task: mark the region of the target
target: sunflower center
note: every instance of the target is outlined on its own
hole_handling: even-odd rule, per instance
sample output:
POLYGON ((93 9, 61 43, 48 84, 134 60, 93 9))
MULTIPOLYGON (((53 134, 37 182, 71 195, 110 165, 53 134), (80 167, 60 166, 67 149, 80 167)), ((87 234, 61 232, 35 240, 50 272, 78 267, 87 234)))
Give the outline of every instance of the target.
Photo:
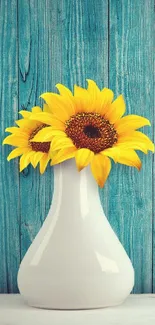
POLYGON ((104 117, 97 113, 78 113, 70 118, 66 123, 66 127, 65 131, 67 135, 71 138, 74 144, 77 148, 87 148, 94 152, 94 153, 98 153, 104 150, 113 146, 117 141, 117 133, 113 125, 107 120, 104 117))
POLYGON ((50 148, 50 142, 36 142, 30 141, 31 139, 32 140, 37 133, 42 129, 48 127, 46 124, 42 124, 42 125, 36 128, 31 134, 29 138, 29 139, 29 143, 32 149, 32 150, 37 152, 39 151, 44 153, 48 153, 50 148))
POLYGON ((85 125, 83 132, 84 130, 85 135, 90 138, 100 138, 101 136, 100 132, 98 128, 92 125, 87 125, 86 127, 85 125))

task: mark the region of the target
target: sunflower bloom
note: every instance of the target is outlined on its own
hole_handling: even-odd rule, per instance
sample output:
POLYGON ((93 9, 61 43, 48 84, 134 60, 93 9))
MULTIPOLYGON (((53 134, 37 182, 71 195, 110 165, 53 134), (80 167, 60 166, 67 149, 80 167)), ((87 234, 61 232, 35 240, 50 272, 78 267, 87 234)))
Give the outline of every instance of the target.
POLYGON ((150 124, 149 120, 141 116, 133 115, 123 116, 125 112, 125 103, 122 95, 113 101, 114 95, 111 89, 105 88, 100 90, 93 80, 88 80, 88 88, 85 89, 75 85, 73 95, 70 90, 61 84, 57 84, 56 86, 60 94, 50 93, 45 93, 41 95, 49 107, 52 113, 46 112, 42 112, 31 115, 31 119, 37 120, 43 123, 50 123, 51 128, 45 128, 39 131, 33 139, 34 142, 45 141, 52 141, 52 150, 57 152, 52 160, 52 165, 60 163, 68 159, 75 158, 76 164, 79 171, 90 164, 91 170, 93 175, 100 187, 103 187, 111 170, 111 158, 116 162, 129 166, 136 167, 139 171, 141 167, 141 162, 135 150, 140 150, 146 154, 149 150, 154 151, 154 145, 149 138, 137 129, 150 124))
MULTIPOLYGON (((30 119, 31 115, 42 112, 42 109, 38 106, 32 108, 32 112, 22 111, 19 113, 24 117, 21 119, 16 121, 17 126, 6 128, 6 132, 12 133, 4 139, 3 144, 11 145, 17 147, 13 150, 12 150, 7 159, 9 161, 14 158, 21 156, 20 159, 20 172, 25 168, 31 163, 35 169, 39 162, 40 166, 40 173, 43 174, 51 157, 51 142, 33 142, 33 137, 36 136, 39 131, 49 127, 50 130, 50 124, 44 123, 30 119)), ((45 103, 44 108, 44 112, 50 112, 48 107, 45 103)))

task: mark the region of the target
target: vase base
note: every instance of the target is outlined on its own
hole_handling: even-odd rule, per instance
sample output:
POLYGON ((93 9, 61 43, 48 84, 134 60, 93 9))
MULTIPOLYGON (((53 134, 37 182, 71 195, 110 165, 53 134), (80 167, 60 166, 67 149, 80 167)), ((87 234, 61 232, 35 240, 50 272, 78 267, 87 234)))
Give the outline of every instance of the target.
POLYGON ((102 305, 102 304, 99 306, 85 306, 69 307, 53 306, 46 304, 47 305, 42 304, 38 304, 34 302, 28 301, 25 302, 31 307, 41 309, 54 310, 67 311, 90 310, 102 309, 105 308, 116 307, 124 303, 125 299, 123 300, 118 302, 108 303, 106 305, 106 303, 102 305))

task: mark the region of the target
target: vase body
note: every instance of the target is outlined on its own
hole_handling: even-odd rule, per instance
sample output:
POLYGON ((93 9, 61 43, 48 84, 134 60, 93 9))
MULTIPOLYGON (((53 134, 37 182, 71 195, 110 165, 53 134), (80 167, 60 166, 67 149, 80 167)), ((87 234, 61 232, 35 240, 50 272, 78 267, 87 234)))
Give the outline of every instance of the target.
POLYGON ((131 262, 105 216, 101 205, 98 191, 98 187, 92 176, 88 167, 79 173, 76 169, 74 160, 70 160, 54 167, 54 191, 52 204, 48 215, 41 229, 28 250, 21 264, 18 274, 18 286, 21 294, 27 303, 32 306, 36 307, 52 309, 82 309, 99 308, 121 304, 132 290, 134 282, 134 271, 131 262))

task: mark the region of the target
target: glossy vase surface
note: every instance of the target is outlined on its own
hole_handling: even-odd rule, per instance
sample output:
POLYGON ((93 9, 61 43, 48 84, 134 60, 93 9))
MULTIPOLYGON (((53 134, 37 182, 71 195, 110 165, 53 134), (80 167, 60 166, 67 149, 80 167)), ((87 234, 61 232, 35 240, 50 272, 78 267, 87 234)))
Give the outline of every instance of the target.
POLYGON ((76 168, 74 160, 70 160, 54 167, 54 191, 52 203, 47 217, 42 227, 27 252, 20 266, 18 276, 18 284, 20 292, 24 299, 29 305, 42 308, 55 309, 82 309, 99 308, 117 305, 123 302, 132 290, 134 283, 134 271, 130 260, 104 214, 100 201, 98 187, 91 174, 89 166, 79 173, 76 168))

